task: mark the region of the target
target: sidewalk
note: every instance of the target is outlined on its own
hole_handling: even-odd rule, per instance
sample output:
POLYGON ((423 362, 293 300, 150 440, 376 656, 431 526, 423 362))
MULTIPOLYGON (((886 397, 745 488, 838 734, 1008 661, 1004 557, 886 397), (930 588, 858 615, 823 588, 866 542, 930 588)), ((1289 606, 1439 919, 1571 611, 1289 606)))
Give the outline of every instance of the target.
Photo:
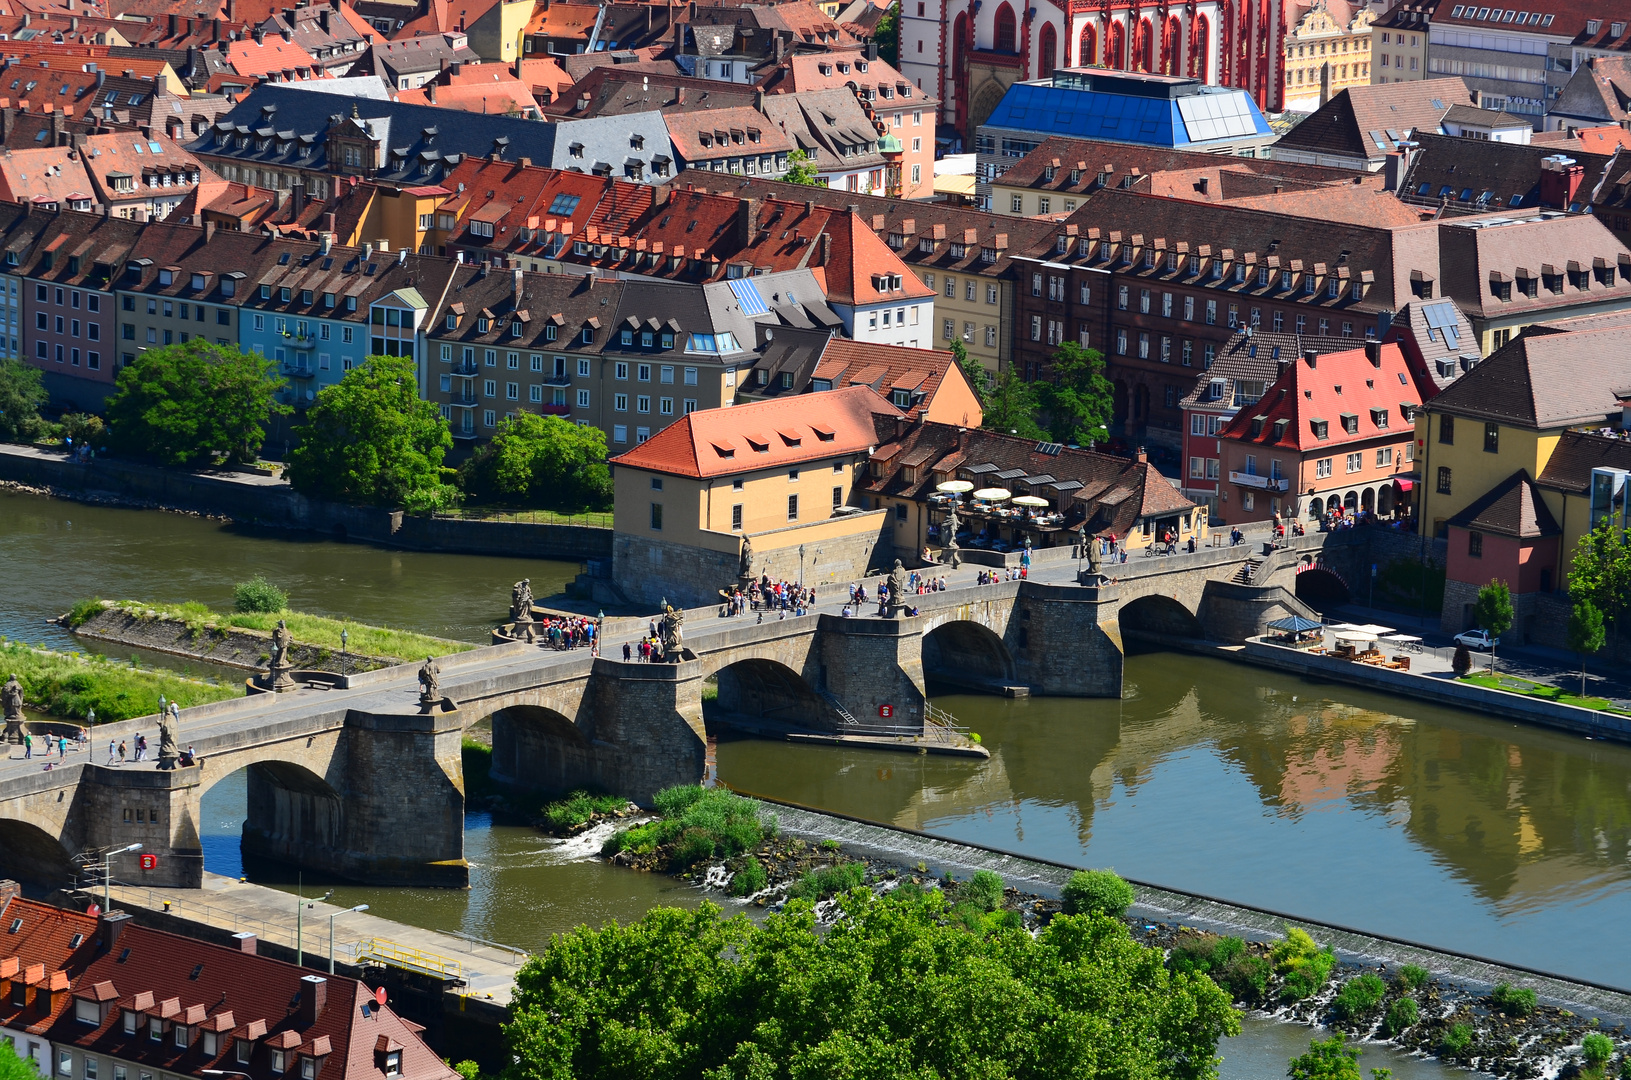
MULTIPOLYGON (((1496 671, 1558 687, 1572 694, 1580 691, 1580 657, 1567 651, 1539 645, 1496 647, 1496 671)), ((1442 658, 1446 671, 1455 647, 1452 635, 1439 630, 1437 613, 1429 613, 1425 621, 1420 616, 1349 603, 1333 609, 1325 615, 1331 621, 1393 626, 1403 633, 1421 636, 1427 646, 1442 658)), ((1631 681, 1624 672, 1599 660, 1587 662, 1587 695, 1605 698, 1616 707, 1631 709, 1631 681)), ((1486 669, 1489 665, 1488 654, 1473 651, 1474 669, 1486 669)))

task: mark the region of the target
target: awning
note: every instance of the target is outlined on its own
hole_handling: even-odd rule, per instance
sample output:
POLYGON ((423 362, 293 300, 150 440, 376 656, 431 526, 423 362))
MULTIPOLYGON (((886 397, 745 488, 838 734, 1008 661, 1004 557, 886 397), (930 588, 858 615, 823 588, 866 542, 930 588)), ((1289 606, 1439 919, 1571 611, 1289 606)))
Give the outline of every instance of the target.
POLYGON ((1323 624, 1297 615, 1286 618, 1272 621, 1268 625, 1268 629, 1284 632, 1298 633, 1305 632, 1321 628, 1323 624))
POLYGON ((1413 479, 1401 477, 1395 477, 1393 483, 1401 493, 1407 493, 1412 491, 1415 482, 1413 479))

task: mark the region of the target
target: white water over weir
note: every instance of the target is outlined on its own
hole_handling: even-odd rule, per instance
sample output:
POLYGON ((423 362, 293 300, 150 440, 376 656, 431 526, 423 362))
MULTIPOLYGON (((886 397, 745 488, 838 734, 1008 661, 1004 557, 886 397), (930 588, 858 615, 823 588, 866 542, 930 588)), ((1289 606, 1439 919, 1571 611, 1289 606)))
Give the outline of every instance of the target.
MULTIPOLYGON (((1631 1020, 1631 989, 1580 981, 1537 970, 1503 964, 1491 959, 1448 952, 1415 942, 1378 936, 1285 913, 1226 902, 1128 879, 1138 895, 1131 915, 1257 940, 1279 939, 1289 922, 1307 929, 1321 944, 1331 946, 1343 962, 1370 966, 1416 964, 1437 975, 1472 988, 1487 988, 1502 983, 1533 989, 1540 998, 1585 1016, 1599 1016, 1605 1024, 1631 1020)), ((742 791, 774 807, 783 832, 808 840, 837 839, 850 854, 914 868, 921 861, 931 873, 968 877, 978 870, 993 870, 1011 887, 1055 899, 1076 867, 822 811, 742 791)))

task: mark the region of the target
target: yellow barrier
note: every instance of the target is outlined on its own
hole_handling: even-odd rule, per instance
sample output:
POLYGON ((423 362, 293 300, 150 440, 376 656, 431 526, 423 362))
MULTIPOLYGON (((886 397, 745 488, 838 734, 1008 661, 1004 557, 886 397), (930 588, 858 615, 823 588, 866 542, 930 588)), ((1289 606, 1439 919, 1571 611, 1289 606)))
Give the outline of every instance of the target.
POLYGON ((461 978, 461 964, 456 960, 384 939, 375 938, 359 941, 356 945, 356 957, 357 961, 370 960, 391 966, 457 979, 461 978))

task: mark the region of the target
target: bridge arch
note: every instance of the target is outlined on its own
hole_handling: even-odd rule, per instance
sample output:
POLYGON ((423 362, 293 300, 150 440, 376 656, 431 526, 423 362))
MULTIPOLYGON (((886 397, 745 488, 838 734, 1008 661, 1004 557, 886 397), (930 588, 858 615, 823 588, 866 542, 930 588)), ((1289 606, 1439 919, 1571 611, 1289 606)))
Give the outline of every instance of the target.
POLYGON ((1349 602, 1351 598, 1351 590, 1342 576, 1326 567, 1310 563, 1299 565, 1294 584, 1294 592, 1297 598, 1317 609, 1322 610, 1349 602))
POLYGON ((1007 645, 997 633, 982 623, 971 620, 960 619, 943 622, 925 634, 922 643, 922 660, 925 677, 960 684, 1006 685, 1015 681, 1015 660, 1007 645))
MULTIPOLYGON (((208 758, 199 794, 198 815, 200 826, 218 814, 235 814, 238 810, 236 790, 210 793, 230 778, 243 775, 242 803, 243 823, 238 844, 244 862, 257 859, 299 866, 323 865, 324 857, 346 850, 345 800, 329 779, 302 763, 271 756, 246 762, 233 761, 234 768, 209 768, 208 758)), ((212 845, 224 841, 224 837, 202 844, 206 870, 221 871, 209 865, 212 845)))
POLYGON ((826 730, 833 728, 833 715, 827 702, 803 675, 779 661, 762 657, 740 659, 721 668, 716 673, 718 688, 716 707, 745 721, 826 730))
POLYGON ((14 818, 0 818, 0 875, 60 888, 68 886, 75 878, 75 867, 70 854, 57 837, 33 823, 14 818))
POLYGON ((1198 638, 1204 636, 1199 620, 1183 603, 1171 597, 1152 593, 1123 603, 1118 614, 1119 622, 1122 630, 1174 637, 1198 638))
POLYGON ((595 751, 589 739, 572 720, 557 710, 538 704, 514 704, 491 713, 492 739, 491 775, 494 780, 523 787, 563 792, 594 786, 596 782, 595 751))

